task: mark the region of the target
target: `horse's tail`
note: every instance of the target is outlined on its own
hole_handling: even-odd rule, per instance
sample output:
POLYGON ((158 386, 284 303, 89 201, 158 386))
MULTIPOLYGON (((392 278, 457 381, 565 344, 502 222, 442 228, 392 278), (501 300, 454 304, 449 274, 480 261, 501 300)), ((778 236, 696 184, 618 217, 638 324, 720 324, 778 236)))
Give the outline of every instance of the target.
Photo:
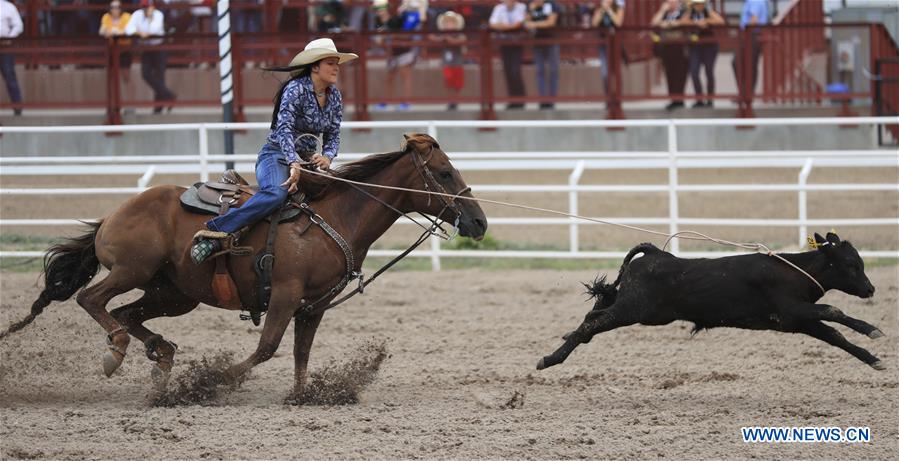
POLYGON ((619 271, 618 275, 615 281, 611 284, 605 283, 606 276, 599 277, 591 284, 584 283, 589 295, 597 299, 597 303, 600 308, 610 307, 616 300, 621 279, 632 259, 638 254, 643 253, 656 252, 660 251, 655 245, 648 243, 642 243, 631 249, 624 259, 619 271))
POLYGON ((27 326, 53 301, 64 301, 70 298, 78 291, 89 283, 99 270, 100 264, 95 251, 95 237, 102 222, 86 223, 91 227, 90 231, 81 236, 66 240, 49 248, 44 257, 43 268, 44 287, 39 296, 32 305, 30 313, 22 320, 13 324, 7 329, 0 333, 0 339, 27 326))

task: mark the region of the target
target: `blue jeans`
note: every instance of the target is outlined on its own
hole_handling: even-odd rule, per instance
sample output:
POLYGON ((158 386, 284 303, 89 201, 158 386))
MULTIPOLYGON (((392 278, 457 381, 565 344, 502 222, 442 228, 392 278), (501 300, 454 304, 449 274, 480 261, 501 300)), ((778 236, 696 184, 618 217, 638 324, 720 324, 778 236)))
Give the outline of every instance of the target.
POLYGON ((540 45, 534 47, 534 58, 536 65, 537 79, 538 89, 540 96, 554 96, 557 94, 559 78, 560 52, 560 45, 540 45))
POLYGON ((236 232, 244 227, 252 225, 277 211, 285 201, 288 195, 287 188, 280 185, 289 178, 289 167, 285 156, 280 149, 267 143, 261 150, 256 165, 256 177, 260 190, 239 208, 232 208, 225 215, 214 218, 206 223, 207 228, 211 230, 232 233, 236 232))
POLYGON ((600 45, 599 50, 600 74, 605 93, 608 98, 609 88, 608 80, 609 76, 609 68, 608 49, 606 45, 600 45))
POLYGON ((15 70, 15 62, 13 54, 0 54, 0 73, 5 81, 10 100, 12 103, 21 102, 22 98, 15 70))

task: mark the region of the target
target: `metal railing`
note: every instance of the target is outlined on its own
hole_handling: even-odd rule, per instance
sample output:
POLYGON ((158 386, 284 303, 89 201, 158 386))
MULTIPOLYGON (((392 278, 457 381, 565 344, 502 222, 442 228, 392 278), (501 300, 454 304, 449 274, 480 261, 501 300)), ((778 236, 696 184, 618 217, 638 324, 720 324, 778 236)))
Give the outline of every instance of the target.
MULTIPOLYGON (((428 121, 344 122, 344 129, 423 128, 436 139, 441 128, 622 128, 667 127, 668 151, 616 152, 470 152, 449 154, 454 164, 461 171, 494 171, 563 170, 571 172, 566 184, 472 184, 473 192, 551 192, 568 194, 568 213, 579 213, 578 193, 608 192, 668 193, 668 215, 663 217, 598 218, 608 221, 632 225, 666 225, 672 234, 692 225, 796 227, 799 245, 803 245, 809 226, 899 226, 899 216, 856 219, 812 219, 808 217, 807 194, 814 191, 878 191, 899 192, 899 183, 809 184, 807 180, 814 167, 876 167, 899 168, 899 151, 886 149, 817 151, 683 151, 678 148, 677 127, 755 125, 759 126, 802 125, 871 125, 899 123, 899 117, 856 117, 852 118, 722 119, 535 121, 428 121), (682 217, 679 210, 681 192, 796 192, 798 197, 797 219, 731 219, 682 217), (799 169, 795 183, 763 184, 679 184, 679 172, 683 169, 736 168, 788 168, 799 169), (579 184, 583 173, 592 169, 660 169, 668 171, 668 182, 661 184, 621 185, 579 184)), ((109 194, 128 195, 142 192, 157 173, 197 174, 201 180, 209 180, 210 172, 219 170, 219 163, 234 161, 238 170, 252 171, 256 155, 221 155, 209 153, 209 131, 236 130, 264 130, 270 127, 267 123, 195 124, 157 125, 41 127, 0 127, 0 133, 49 133, 171 131, 195 131, 199 135, 196 153, 184 155, 106 157, 94 156, 35 157, 0 157, 1 175, 142 174, 135 187, 45 188, 0 188, 0 196, 40 196, 58 194, 109 194)), ((505 217, 490 219, 491 225, 567 225, 569 229, 568 251, 479 251, 442 249, 439 240, 433 238, 431 249, 414 252, 412 256, 429 257, 435 270, 439 269, 442 257, 561 258, 621 258, 624 252, 583 251, 580 247, 580 226, 597 223, 569 217, 505 217)), ((60 226, 78 224, 76 219, 0 219, 0 226, 60 226)), ((859 253, 866 257, 899 258, 899 249, 867 249, 859 253)), ((735 255, 732 251, 681 252, 676 238, 671 245, 672 252, 686 256, 735 255)), ((38 257, 42 252, 3 251, 0 257, 38 257)), ((390 250, 372 250, 370 256, 391 256, 398 252, 390 250)), ((341 161, 359 159, 363 153, 341 153, 341 161)))
MULTIPOLYGON (((766 26, 750 33, 732 25, 716 27, 712 37, 672 39, 665 44, 676 48, 664 52, 651 39, 653 29, 644 24, 623 26, 614 34, 601 36, 596 29, 569 26, 557 29, 551 38, 534 38, 524 33, 511 37, 485 29, 466 30, 464 52, 466 83, 459 93, 444 89, 439 85, 427 86, 427 91, 391 92, 384 76, 389 74, 390 49, 413 48, 420 51, 421 64, 414 65, 415 81, 440 79, 438 65, 446 44, 436 38, 451 32, 421 31, 386 33, 378 31, 356 31, 333 34, 339 48, 356 51, 361 58, 347 65, 340 82, 346 108, 353 107, 352 118, 367 121, 377 104, 479 104, 481 119, 495 119, 499 103, 605 103, 608 118, 618 119, 626 117, 622 104, 638 101, 713 100, 726 104, 737 101, 739 117, 753 117, 753 100, 821 105, 842 100, 841 115, 851 115, 850 102, 866 104, 875 98, 874 89, 857 89, 847 93, 828 93, 822 88, 828 73, 808 74, 803 63, 812 54, 835 61, 831 48, 822 47, 823 37, 836 31, 852 32, 870 42, 869 50, 861 60, 869 70, 877 59, 894 56, 894 45, 882 25, 865 23, 830 24, 816 23, 766 26), (760 92, 750 85, 753 66, 749 53, 744 53, 734 73, 724 71, 713 94, 694 94, 686 89, 686 58, 680 59, 683 69, 671 73, 679 75, 680 87, 663 94, 661 67, 655 64, 655 54, 684 54, 684 50, 700 43, 719 43, 721 53, 750 49, 757 35, 763 61, 760 92), (577 84, 562 84, 555 95, 518 94, 508 91, 499 74, 505 46, 520 46, 523 63, 532 61, 531 52, 536 45, 561 45, 560 73, 576 77, 577 84), (599 48, 610 50, 607 63, 599 63, 599 48), (597 63, 608 67, 607 83, 603 83, 597 63)), ((69 65, 82 66, 87 70, 78 76, 55 81, 57 85, 73 86, 73 91, 26 94, 23 102, 14 103, 0 100, 0 109, 106 108, 106 123, 122 124, 122 112, 136 108, 197 107, 220 107, 215 66, 218 60, 216 34, 177 34, 166 36, 162 45, 146 45, 126 36, 111 41, 95 37, 46 37, 18 38, 0 43, 0 53, 8 54, 27 67, 69 65), (128 67, 121 68, 124 57, 150 51, 166 53, 170 67, 209 66, 208 70, 185 69, 174 92, 182 95, 176 100, 156 100, 128 67), (131 83, 123 83, 124 76, 133 76, 131 83), (99 78, 95 73, 102 69, 105 78, 99 78), (90 86, 82 83, 90 75, 90 86)), ((244 107, 270 105, 273 87, 256 64, 279 65, 318 33, 286 34, 236 34, 231 41, 235 98, 235 120, 244 120, 244 107)))

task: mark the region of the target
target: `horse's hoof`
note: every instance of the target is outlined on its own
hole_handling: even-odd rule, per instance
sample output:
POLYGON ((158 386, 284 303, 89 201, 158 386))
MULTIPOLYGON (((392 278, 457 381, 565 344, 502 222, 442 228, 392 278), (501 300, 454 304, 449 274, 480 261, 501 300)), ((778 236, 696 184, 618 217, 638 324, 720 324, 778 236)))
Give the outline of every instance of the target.
POLYGON ((541 358, 538 363, 536 367, 537 370, 542 370, 546 368, 545 362, 545 358, 541 358))
POLYGON ((102 361, 103 369, 106 377, 111 377, 114 372, 120 367, 123 361, 124 357, 112 351, 107 351, 104 355, 102 361))
POLYGON ((880 330, 875 328, 875 329, 868 334, 869 338, 874 339, 880 338, 884 336, 884 333, 880 330))
POLYGON ((165 390, 170 376, 170 372, 165 371, 160 368, 159 365, 152 365, 150 374, 153 384, 153 386, 156 391, 161 392, 165 390))
POLYGON ((881 371, 886 370, 886 366, 879 360, 877 360, 877 361, 869 365, 876 370, 881 371))

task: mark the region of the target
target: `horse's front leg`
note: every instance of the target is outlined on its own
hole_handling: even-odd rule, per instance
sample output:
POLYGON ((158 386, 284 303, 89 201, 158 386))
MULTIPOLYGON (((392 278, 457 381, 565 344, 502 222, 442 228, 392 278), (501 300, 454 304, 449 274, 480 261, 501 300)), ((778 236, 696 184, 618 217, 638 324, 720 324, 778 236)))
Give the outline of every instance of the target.
POLYGON ((281 289, 283 290, 273 289, 270 305, 268 309, 257 349, 244 361, 229 368, 226 373, 230 379, 236 381, 253 367, 271 358, 276 351, 287 327, 296 309, 297 300, 301 298, 301 290, 281 289))
POLYGON ((300 395, 303 393, 307 378, 307 368, 311 346, 316 332, 324 314, 323 312, 311 317, 297 317, 295 320, 295 339, 294 348, 295 370, 294 395, 300 395))

